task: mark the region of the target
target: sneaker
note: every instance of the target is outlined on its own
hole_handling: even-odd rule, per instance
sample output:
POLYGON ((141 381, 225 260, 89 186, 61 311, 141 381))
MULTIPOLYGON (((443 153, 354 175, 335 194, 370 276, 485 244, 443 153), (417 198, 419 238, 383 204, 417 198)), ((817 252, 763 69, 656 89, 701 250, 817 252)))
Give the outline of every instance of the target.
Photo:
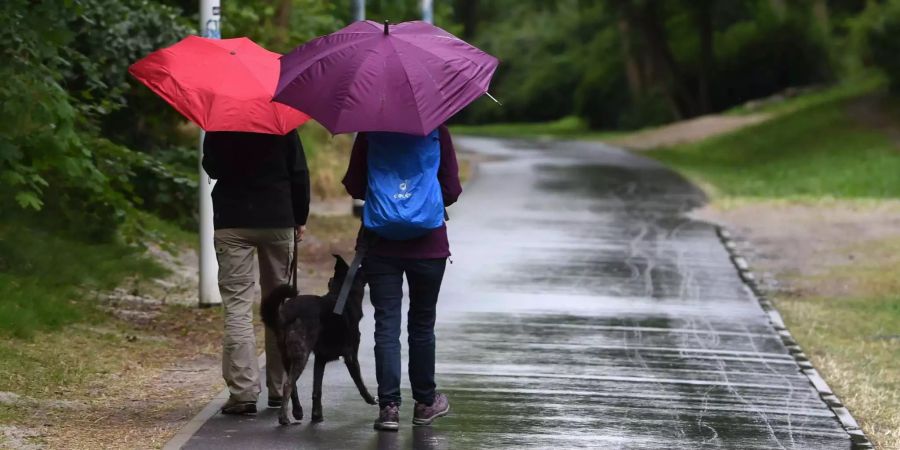
POLYGON ((374 422, 374 427, 376 430, 391 431, 397 431, 399 428, 399 406, 393 403, 390 403, 380 409, 379 418, 374 422))
POLYGON ((444 416, 449 413, 450 407, 448 397, 441 393, 435 393, 433 401, 431 405, 417 402, 414 409, 414 417, 412 421, 414 425, 430 425, 436 418, 444 416))
POLYGON ((272 409, 276 409, 281 407, 283 403, 283 401, 282 397, 268 397, 268 401, 267 404, 268 408, 272 409))
POLYGON ((221 409, 221 413, 227 415, 244 415, 255 414, 257 413, 256 402, 236 401, 229 400, 221 409))

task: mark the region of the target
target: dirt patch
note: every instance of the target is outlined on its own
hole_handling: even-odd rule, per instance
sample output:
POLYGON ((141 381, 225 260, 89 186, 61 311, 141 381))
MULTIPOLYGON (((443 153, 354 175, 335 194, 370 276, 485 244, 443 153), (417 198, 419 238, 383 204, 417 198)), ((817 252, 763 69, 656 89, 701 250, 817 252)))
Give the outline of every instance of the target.
POLYGON ((772 115, 764 113, 756 113, 739 116, 709 115, 683 121, 614 138, 606 141, 608 144, 634 150, 647 150, 678 145, 697 141, 718 135, 728 133, 744 127, 757 124, 769 119, 772 115))
POLYGON ((20 450, 38 450, 43 447, 35 442, 40 435, 36 430, 13 426, 0 426, 0 443, 9 448, 14 448, 20 450))
MULTIPOLYGON (((4 390, 0 395, 0 448, 59 448, 74 449, 159 448, 224 387, 220 374, 222 328, 220 308, 200 309, 196 307, 197 265, 196 252, 188 250, 172 255, 155 248, 151 250, 173 273, 162 280, 131 280, 112 292, 90 293, 114 319, 100 323, 70 326, 58 332, 40 334, 28 342, 3 342, 3 346, 18 353, 17 357, 34 365, 13 371, 11 379, 3 382, 4 390), (35 371, 41 371, 41 382, 35 382, 35 371)), ((311 216, 307 238, 300 246, 300 289, 306 292, 323 293, 333 270, 333 252, 350 258, 359 219, 335 213, 329 216, 311 216)), ((257 320, 257 336, 261 340, 263 333, 257 320)))
POLYGON ((771 201, 739 202, 722 207, 709 206, 693 213, 697 218, 726 225, 745 243, 744 253, 760 273, 769 289, 779 292, 816 296, 835 297, 847 296, 855 292, 854 285, 838 278, 823 277, 837 268, 857 264, 876 265, 880 262, 875 254, 866 250, 868 244, 900 238, 900 201, 866 202, 836 201, 824 201, 806 204, 793 202, 771 201))

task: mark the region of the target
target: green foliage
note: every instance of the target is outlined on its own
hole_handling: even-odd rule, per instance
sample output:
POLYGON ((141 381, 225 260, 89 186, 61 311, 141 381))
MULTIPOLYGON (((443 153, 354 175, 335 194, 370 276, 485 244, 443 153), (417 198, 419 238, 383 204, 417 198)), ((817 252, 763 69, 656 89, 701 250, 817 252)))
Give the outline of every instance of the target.
POLYGON ((44 211, 45 215, 55 217, 90 240, 100 241, 113 239, 121 225, 128 224, 135 206, 144 203, 132 186, 135 176, 151 174, 159 180, 158 184, 190 184, 192 180, 174 174, 148 155, 138 153, 100 135, 110 113, 127 110, 126 99, 130 88, 126 71, 129 64, 155 48, 172 43, 189 31, 180 21, 177 10, 146 0, 111 1, 95 0, 30 2, 26 0, 11 0, 0 5, 0 39, 10 44, 2 48, 4 64, 0 69, 4 82, 0 91, 0 185, 20 207, 44 211))
POLYGON ((871 8, 881 13, 872 22, 868 32, 868 46, 873 63, 884 71, 888 77, 893 91, 900 93, 900 1, 894 0, 887 4, 871 8))
POLYGON ((542 121, 556 119, 572 113, 576 99, 571 94, 578 87, 584 65, 597 61, 595 57, 585 52, 583 41, 590 41, 598 28, 592 28, 595 24, 578 24, 582 17, 575 1, 561 1, 557 8, 540 8, 525 2, 513 6, 475 38, 473 43, 502 60, 493 81, 491 92, 504 103, 501 108, 491 101, 483 99, 469 107, 460 118, 469 123, 508 121, 542 121))
POLYGON ((714 109, 719 110, 757 98, 764 97, 789 87, 803 86, 831 80, 831 66, 825 45, 804 16, 791 15, 784 19, 779 19, 769 15, 760 15, 757 20, 739 22, 716 36, 716 64, 712 79, 720 81, 713 84, 712 98, 714 109))
POLYGON ((332 32, 344 25, 336 16, 338 3, 315 0, 295 0, 276 2, 260 0, 241 2, 222 2, 222 29, 223 37, 247 36, 264 47, 273 51, 284 53, 314 37, 332 32))
MULTIPOLYGON (((475 17, 473 43, 498 57, 502 63, 492 83, 492 92, 505 103, 501 108, 486 100, 478 101, 456 118, 458 122, 471 123, 522 121, 529 122, 553 120, 575 113, 585 119, 592 128, 631 129, 667 122, 678 117, 679 102, 671 99, 665 88, 675 84, 682 85, 695 104, 699 102, 699 87, 704 76, 708 81, 711 110, 722 110, 751 99, 773 94, 789 87, 826 82, 832 80, 833 66, 828 50, 827 33, 814 18, 811 2, 787 3, 784 11, 775 11, 769 0, 740 0, 650 2, 634 0, 560 0, 552 2, 478 2, 474 8, 462 2, 457 7, 475 17), (659 59, 654 61, 647 39, 638 22, 630 23, 627 10, 643 10, 651 5, 663 33, 662 38, 675 60, 676 81, 665 81, 659 59), (711 18, 713 57, 707 69, 701 60, 701 38, 698 29, 698 17, 708 6, 711 18), (629 52, 630 63, 644 67, 635 87, 626 77, 629 52)), ((701 109, 694 105, 690 114, 697 114, 701 109)), ((849 14, 845 8, 838 7, 839 14, 849 14)))

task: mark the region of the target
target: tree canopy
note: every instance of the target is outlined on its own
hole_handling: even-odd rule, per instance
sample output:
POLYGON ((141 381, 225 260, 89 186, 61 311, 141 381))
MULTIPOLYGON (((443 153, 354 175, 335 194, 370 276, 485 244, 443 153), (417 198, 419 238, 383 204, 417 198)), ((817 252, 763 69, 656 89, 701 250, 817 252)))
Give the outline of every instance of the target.
MULTIPOLYGON (((501 61, 491 92, 503 101, 503 107, 481 99, 453 119, 460 122, 541 121, 576 115, 595 128, 626 130, 717 111, 794 86, 828 83, 867 66, 878 65, 900 86, 897 60, 900 0, 812 0, 804 3, 781 0, 435 0, 435 23, 497 56, 501 61)), ((188 226, 194 222, 197 130, 153 94, 127 76, 126 67, 152 50, 171 44, 196 30, 197 2, 193 0, 7 0, 0 4, 0 39, 3 43, 0 70, 0 183, 5 194, 1 206, 50 211, 61 223, 90 228, 99 240, 122 225, 140 229, 134 213, 143 209, 188 226)), ((336 30, 353 20, 353 0, 222 0, 223 37, 246 35, 274 51, 285 52, 309 39, 336 30)), ((366 13, 373 20, 411 21, 420 17, 418 0, 369 0, 366 13)))

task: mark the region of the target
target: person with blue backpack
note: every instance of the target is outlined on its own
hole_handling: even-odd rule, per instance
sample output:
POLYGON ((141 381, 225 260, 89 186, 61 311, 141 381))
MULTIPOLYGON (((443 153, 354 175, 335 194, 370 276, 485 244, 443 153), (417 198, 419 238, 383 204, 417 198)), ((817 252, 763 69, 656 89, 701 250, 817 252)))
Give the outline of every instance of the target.
POLYGON ((448 129, 443 125, 425 136, 383 132, 364 132, 357 135, 343 184, 353 198, 364 200, 363 223, 357 243, 357 251, 365 252, 362 269, 370 288, 370 296, 375 312, 375 354, 380 414, 374 425, 376 429, 392 431, 399 429, 401 358, 400 338, 404 273, 408 281, 410 306, 408 316, 409 377, 415 402, 413 424, 426 425, 449 412, 449 401, 445 395, 436 391, 435 376, 435 334, 436 306, 447 260, 450 255, 445 207, 455 203, 462 191, 455 150, 448 129))

